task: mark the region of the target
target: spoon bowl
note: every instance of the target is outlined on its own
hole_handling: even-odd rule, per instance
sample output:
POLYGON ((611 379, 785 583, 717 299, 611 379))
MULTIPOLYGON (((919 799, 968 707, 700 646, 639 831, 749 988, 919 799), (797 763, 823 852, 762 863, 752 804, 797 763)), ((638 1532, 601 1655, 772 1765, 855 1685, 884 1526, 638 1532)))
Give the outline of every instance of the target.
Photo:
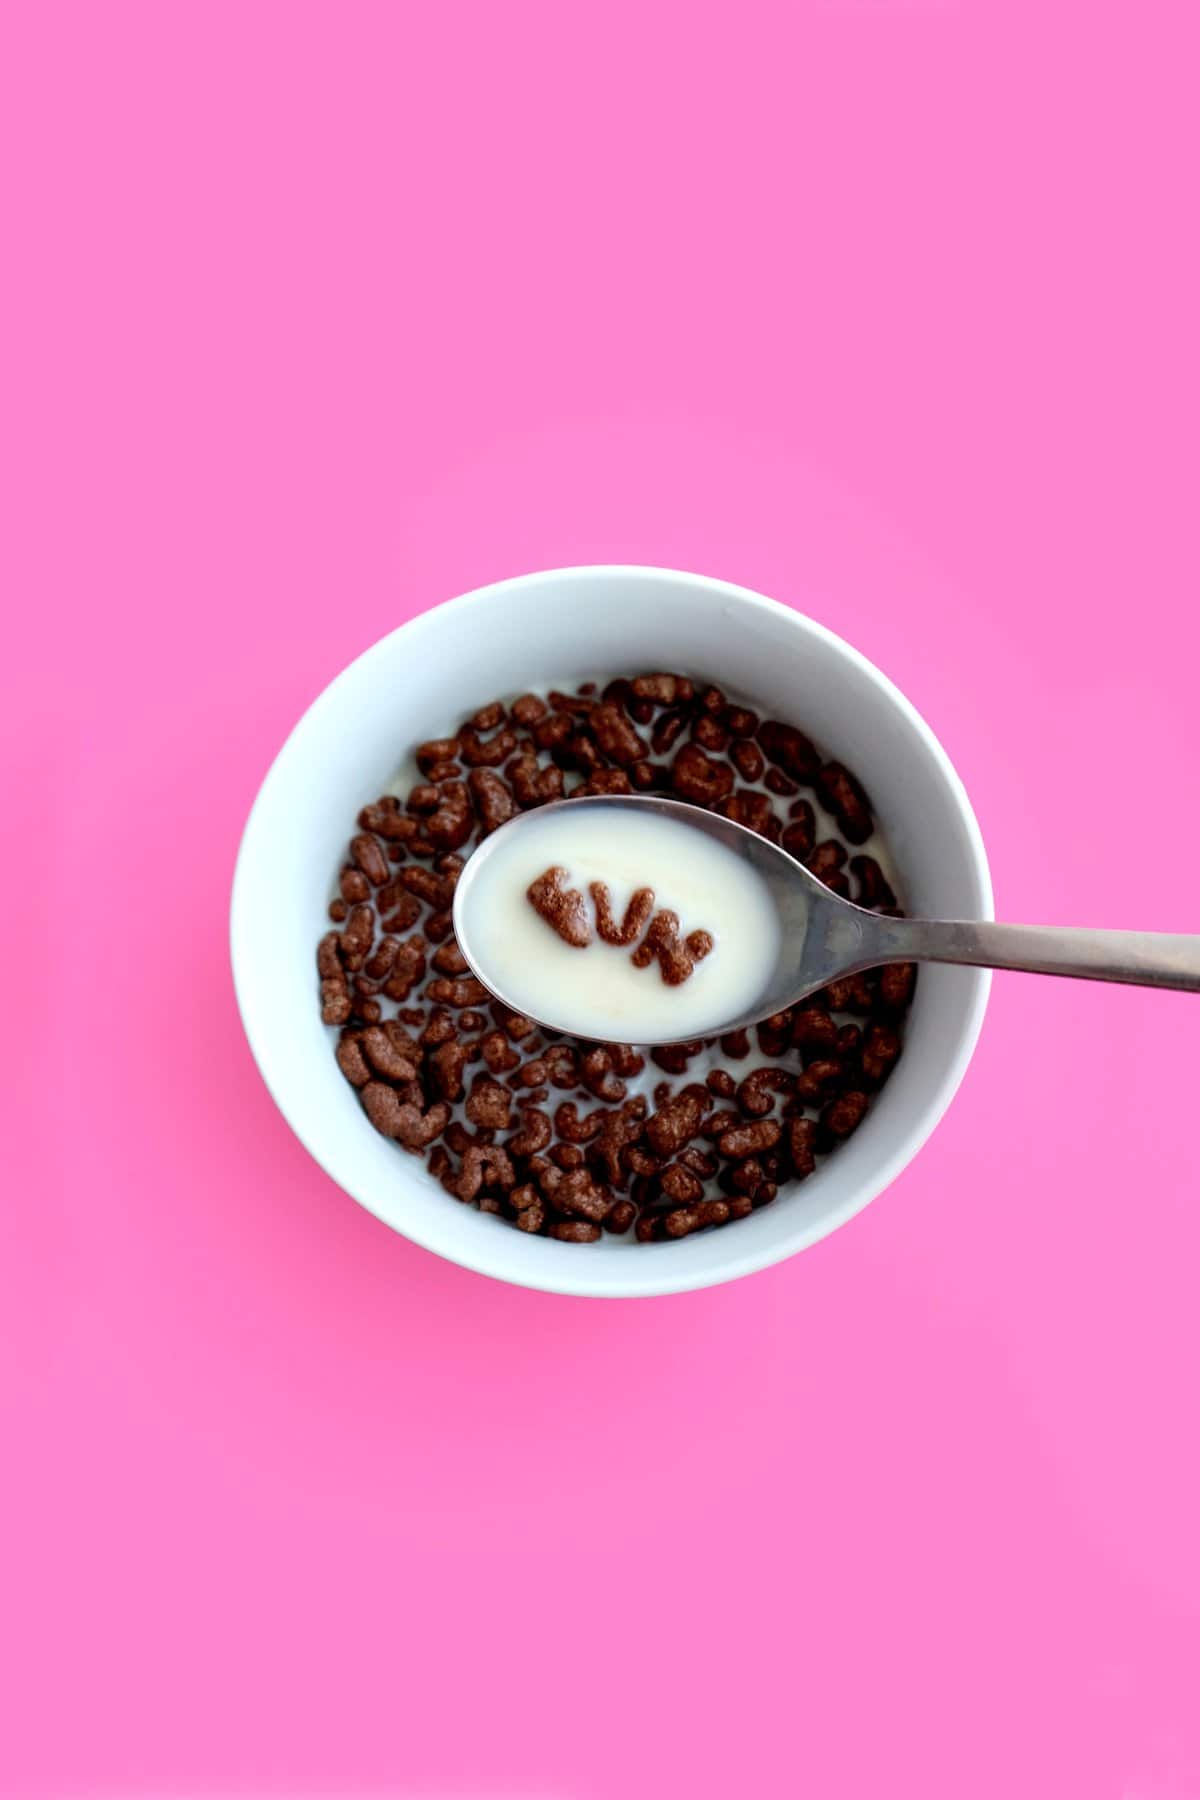
MULTIPOLYGON (((725 817, 680 800, 648 795, 603 795, 560 800, 514 818, 490 835, 469 859, 456 888, 453 912, 455 933, 460 949, 477 978, 506 1006, 532 1017, 527 1004, 504 988, 472 928, 473 901, 492 853, 511 844, 513 833, 556 814, 569 814, 573 821, 588 812, 630 812, 683 824, 732 851, 764 885, 779 922, 779 952, 767 981, 752 1003, 732 1016, 715 1016, 701 1028, 706 1036, 717 1036, 750 1026, 816 992, 833 979, 889 959, 881 952, 881 927, 888 922, 835 895, 789 853, 752 830, 725 817)), ((678 1022, 672 1023, 669 989, 664 988, 663 1026, 655 1032, 639 1031, 638 1042, 653 1046, 677 1041, 681 1035, 678 1022)), ((535 1022, 554 1031, 571 1032, 572 1026, 562 1017, 538 1017, 535 1022)), ((658 979, 651 970, 645 979, 658 979)))

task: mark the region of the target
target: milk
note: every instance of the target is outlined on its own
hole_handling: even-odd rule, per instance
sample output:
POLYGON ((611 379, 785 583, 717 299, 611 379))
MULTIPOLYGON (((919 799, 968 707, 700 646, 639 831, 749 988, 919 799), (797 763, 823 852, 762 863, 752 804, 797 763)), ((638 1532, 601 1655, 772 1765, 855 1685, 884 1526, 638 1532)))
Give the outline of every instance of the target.
POLYGON ((536 1019, 583 1038, 618 1042, 677 1041, 707 1035, 754 1007, 766 989, 780 957, 780 925, 767 884, 733 850, 685 824, 628 806, 581 807, 525 816, 516 827, 502 829, 464 881, 461 896, 461 938, 483 980, 510 1003, 536 1019), (657 961, 638 969, 628 947, 611 945, 596 936, 583 948, 563 941, 526 898, 529 885, 553 866, 566 870, 566 886, 581 891, 594 924, 590 884, 605 882, 618 920, 636 888, 653 888, 656 909, 668 908, 678 916, 682 938, 695 930, 710 933, 714 946, 682 984, 668 986, 657 961))

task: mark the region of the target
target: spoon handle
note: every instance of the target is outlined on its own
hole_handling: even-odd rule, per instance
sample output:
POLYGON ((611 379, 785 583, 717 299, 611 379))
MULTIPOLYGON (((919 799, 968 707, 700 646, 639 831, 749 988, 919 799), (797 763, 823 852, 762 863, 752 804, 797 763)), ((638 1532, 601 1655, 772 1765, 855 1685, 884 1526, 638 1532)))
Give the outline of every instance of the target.
POLYGON ((903 920, 886 919, 871 947, 879 962, 927 961, 1016 970, 1187 991, 1200 992, 1200 935, 1005 925, 992 922, 903 920))

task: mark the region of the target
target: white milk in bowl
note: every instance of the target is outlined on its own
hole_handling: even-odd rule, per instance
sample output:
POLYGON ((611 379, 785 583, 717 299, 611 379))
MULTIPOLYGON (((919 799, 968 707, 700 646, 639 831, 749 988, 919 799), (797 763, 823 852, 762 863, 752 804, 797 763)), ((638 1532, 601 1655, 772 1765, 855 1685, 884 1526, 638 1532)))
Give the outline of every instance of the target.
POLYGON ((780 925, 769 888, 747 861, 702 831, 636 806, 576 803, 529 815, 499 832, 461 881, 454 909, 459 938, 482 981, 521 1012, 581 1038, 613 1042, 680 1041, 709 1034, 754 1007, 769 985, 779 959, 780 925))

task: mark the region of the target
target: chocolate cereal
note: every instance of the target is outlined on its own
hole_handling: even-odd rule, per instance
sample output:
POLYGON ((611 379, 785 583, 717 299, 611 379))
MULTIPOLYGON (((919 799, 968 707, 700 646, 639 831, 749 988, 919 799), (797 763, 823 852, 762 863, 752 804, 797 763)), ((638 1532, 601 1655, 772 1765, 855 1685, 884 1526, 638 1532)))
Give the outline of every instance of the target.
MULTIPOLYGON (((582 1245, 616 1234, 650 1246, 725 1227, 773 1202, 783 1185, 807 1178, 859 1126, 899 1059, 917 970, 904 964, 847 978, 750 1030, 652 1049, 584 1042, 548 1033, 496 1001, 472 974, 453 936, 451 907, 458 878, 473 846, 519 813, 575 794, 657 792, 717 811, 780 844, 834 891, 880 912, 898 912, 895 889, 881 859, 870 795, 846 764, 828 759, 792 722, 765 718, 710 683, 677 673, 649 672, 476 706, 414 752, 420 779, 363 807, 352 830, 316 955, 317 999, 339 1070, 357 1094, 370 1125, 427 1167, 452 1201, 477 1208, 526 1233, 582 1245)), ((565 942, 584 949, 596 935, 658 969, 667 985, 686 980, 713 943, 703 930, 681 936, 678 918, 641 888, 618 917, 603 883, 590 888, 591 907, 556 866, 532 884, 529 900, 565 942)))

